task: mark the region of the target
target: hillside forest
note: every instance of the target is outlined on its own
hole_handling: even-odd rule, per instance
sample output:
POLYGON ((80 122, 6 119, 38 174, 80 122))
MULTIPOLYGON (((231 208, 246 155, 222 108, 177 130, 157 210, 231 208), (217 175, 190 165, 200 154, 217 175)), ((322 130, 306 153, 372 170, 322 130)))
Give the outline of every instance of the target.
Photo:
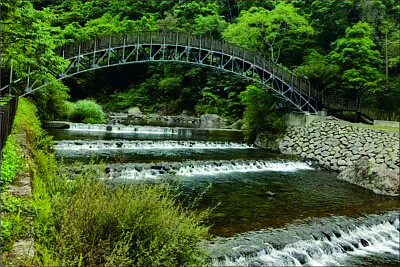
MULTIPOLYGON (((54 51, 56 47, 98 36, 135 31, 179 31, 221 39, 254 51, 298 75, 309 79, 313 87, 320 90, 327 96, 333 95, 349 98, 360 98, 364 104, 379 110, 395 111, 399 102, 400 65, 399 44, 400 5, 396 0, 373 1, 255 1, 233 0, 209 1, 163 1, 1 1, 1 56, 2 84, 7 83, 11 66, 13 70, 14 80, 27 75, 29 65, 41 70, 35 73, 36 78, 48 81, 55 78, 48 74, 47 69, 60 70, 67 65, 54 51)), ((43 120, 59 118, 65 115, 66 109, 65 101, 89 98, 95 99, 107 110, 125 110, 134 106, 148 112, 159 112, 165 114, 179 114, 184 111, 196 115, 207 113, 219 114, 233 121, 243 116, 243 102, 240 97, 240 92, 244 91, 249 82, 232 75, 194 65, 153 63, 129 65, 125 67, 109 68, 85 73, 65 81, 53 84, 33 95, 43 120)), ((16 85, 12 88, 18 94, 23 90, 16 85)))

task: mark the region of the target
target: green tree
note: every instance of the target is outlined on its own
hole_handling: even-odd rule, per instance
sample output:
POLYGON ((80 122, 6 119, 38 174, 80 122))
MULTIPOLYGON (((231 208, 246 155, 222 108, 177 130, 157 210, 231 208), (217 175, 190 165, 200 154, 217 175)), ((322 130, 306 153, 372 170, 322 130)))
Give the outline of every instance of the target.
POLYGON ((258 52, 270 59, 275 63, 280 62, 287 64, 293 64, 295 59, 301 58, 302 48, 306 39, 312 36, 314 31, 305 18, 298 14, 293 6, 284 2, 280 2, 271 12, 262 8, 251 8, 247 11, 242 11, 236 23, 229 26, 223 33, 223 37, 227 40, 233 43, 258 52))
POLYGON ((222 16, 218 12, 221 5, 216 1, 179 1, 172 10, 172 15, 169 13, 161 23, 170 29, 178 29, 195 34, 207 35, 212 37, 219 38, 221 33, 226 27, 226 22, 222 16))
POLYGON ((382 88, 383 75, 378 71, 382 63, 381 56, 378 50, 374 50, 375 45, 371 39, 371 29, 368 23, 364 22, 359 22, 352 27, 346 29, 346 37, 338 40, 335 45, 335 50, 330 53, 330 57, 333 63, 339 66, 340 70, 339 73, 343 90, 344 96, 349 97, 361 97, 366 98, 380 91, 382 88))
POLYGON ((347 1, 324 0, 322 1, 311 1, 310 11, 307 17, 316 32, 315 37, 319 46, 323 48, 327 54, 331 49, 331 43, 344 35, 346 28, 358 20, 357 14, 354 1, 347 1))
POLYGON ((2 36, 0 44, 2 53, 1 56, 1 65, 3 71, 10 70, 12 64, 15 79, 22 78, 27 76, 29 65, 32 71, 31 79, 50 80, 56 79, 48 74, 52 71, 56 72, 62 70, 66 65, 62 58, 56 55, 54 51, 57 45, 57 41, 52 37, 59 32, 58 28, 51 27, 50 22, 53 18, 47 9, 42 11, 38 11, 34 9, 31 2, 25 1, 1 1, 2 14, 1 27, 2 36))
POLYGON ((330 64, 325 57, 320 54, 315 50, 310 50, 310 52, 305 58, 303 64, 295 69, 294 73, 309 80, 313 87, 321 92, 326 96, 332 94, 338 85, 338 75, 339 67, 334 64, 330 64))
POLYGON ((245 105, 245 109, 243 117, 247 126, 250 131, 249 136, 251 141, 255 140, 258 133, 265 131, 270 135, 271 139, 274 139, 278 136, 284 131, 285 127, 284 120, 281 114, 277 111, 272 109, 275 99, 268 92, 257 87, 253 85, 246 86, 246 90, 240 93, 240 97, 243 105, 245 105))

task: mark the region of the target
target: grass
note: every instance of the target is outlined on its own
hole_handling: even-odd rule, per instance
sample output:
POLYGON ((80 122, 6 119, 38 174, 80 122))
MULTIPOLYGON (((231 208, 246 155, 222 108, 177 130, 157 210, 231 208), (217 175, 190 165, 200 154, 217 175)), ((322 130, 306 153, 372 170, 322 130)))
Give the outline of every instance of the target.
POLYGON ((6 144, 1 154, 1 167, 0 171, 1 183, 1 191, 3 191, 6 185, 12 181, 16 175, 22 168, 22 161, 18 152, 18 144, 13 133, 7 139, 6 144))
POLYGON ((346 123, 356 127, 366 128, 371 129, 377 131, 383 131, 393 133, 398 133, 399 135, 400 128, 398 127, 384 126, 380 126, 372 125, 361 123, 350 123, 348 122, 346 123))
POLYGON ((348 111, 344 111, 343 114, 343 118, 346 122, 346 123, 351 125, 357 127, 372 129, 378 131, 380 130, 383 131, 394 133, 399 133, 399 127, 383 126, 379 126, 361 123, 354 123, 356 114, 355 112, 348 111))
POLYGON ((204 264, 205 254, 198 249, 197 244, 207 233, 207 227, 201 225, 202 217, 186 210, 179 205, 173 193, 163 186, 150 186, 145 184, 127 185, 120 184, 112 188, 108 185, 98 180, 95 173, 91 174, 87 172, 84 175, 67 184, 64 193, 68 194, 67 201, 60 201, 57 206, 61 226, 59 237, 63 242, 58 246, 57 250, 64 265, 97 265, 114 266, 137 265, 141 266, 160 265, 199 265, 204 264))
POLYGON ((105 115, 100 105, 98 105, 95 101, 89 100, 80 100, 74 103, 65 101, 65 105, 67 112, 67 118, 71 120, 76 122, 91 123, 106 123, 105 115))
POLYGON ((25 99, 20 99, 17 114, 14 122, 12 131, 2 152, 1 177, 2 184, 1 189, 1 249, 2 253, 1 262, 2 266, 9 264, 8 253, 15 241, 26 238, 33 234, 29 230, 31 226, 32 208, 32 202, 30 198, 26 196, 11 196, 6 190, 7 185, 15 179, 17 174, 26 170, 23 165, 22 154, 23 150, 19 148, 19 138, 17 138, 17 134, 21 133, 25 134, 27 131, 40 130, 40 124, 38 119, 31 115, 36 111, 35 106, 25 99))
MULTIPOLYGON (((149 265, 204 265, 207 260, 206 254, 199 246, 200 241, 207 237, 208 228, 202 224, 207 213, 195 213, 183 207, 177 200, 178 194, 165 185, 136 184, 132 185, 109 185, 99 179, 98 171, 90 165, 80 173, 68 175, 59 170, 59 165, 53 154, 53 140, 41 129, 35 106, 26 99, 21 99, 14 127, 18 133, 26 134, 31 157, 28 161, 32 182, 32 201, 18 200, 10 196, 2 197, 2 243, 7 251, 16 240, 32 232, 35 240, 34 266, 57 266, 72 265, 85 266, 100 265, 104 266, 149 265), (33 214, 34 219, 32 225, 24 223, 23 213, 33 214)), ((2 257, 2 265, 9 264, 6 257, 2 257)))

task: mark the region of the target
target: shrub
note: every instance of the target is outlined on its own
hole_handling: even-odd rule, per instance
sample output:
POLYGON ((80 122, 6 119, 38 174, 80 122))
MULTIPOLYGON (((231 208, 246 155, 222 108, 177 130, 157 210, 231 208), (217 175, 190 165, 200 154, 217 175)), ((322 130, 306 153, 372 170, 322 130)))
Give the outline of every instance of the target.
POLYGON ((249 130, 250 140, 254 140, 257 134, 261 132, 268 134, 270 139, 275 139, 280 136, 284 132, 285 128, 285 124, 283 114, 277 111, 272 109, 273 104, 274 100, 270 94, 264 90, 262 90, 252 84, 245 89, 247 90, 240 93, 240 97, 242 102, 245 106, 244 117, 245 122, 249 130))
POLYGON ((76 122, 91 123, 105 123, 105 115, 100 105, 98 105, 95 101, 89 100, 80 100, 75 103, 66 102, 65 106, 67 115, 67 118, 72 120, 76 122))
POLYGON ((66 190, 68 196, 61 202, 56 207, 60 227, 58 240, 60 240, 57 250, 64 265, 99 265, 112 266, 135 265, 144 266, 199 265, 205 263, 205 255, 197 246, 198 242, 206 236, 208 227, 200 226, 202 216, 185 210, 177 203, 175 195, 164 186, 152 186, 144 184, 128 185, 118 185, 113 188, 94 177, 89 178, 87 174, 82 178, 74 179, 73 183, 68 183, 66 190))
POLYGON ((48 121, 60 118, 65 114, 65 109, 64 102, 69 98, 68 91, 70 89, 59 81, 48 85, 44 88, 35 92, 30 96, 34 101, 37 108, 39 112, 37 113, 41 120, 42 121, 48 121))

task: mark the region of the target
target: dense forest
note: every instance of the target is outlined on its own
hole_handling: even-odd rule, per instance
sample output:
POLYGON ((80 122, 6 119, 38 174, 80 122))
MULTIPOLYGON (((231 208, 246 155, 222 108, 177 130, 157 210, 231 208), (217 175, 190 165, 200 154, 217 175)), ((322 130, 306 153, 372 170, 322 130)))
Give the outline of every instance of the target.
MULTIPOLYGON (((376 1, 264 1, 224 0, 218 1, 1 1, 2 55, 1 59, 3 76, 9 73, 12 63, 15 78, 26 77, 29 65, 42 70, 34 74, 44 80, 54 79, 45 69, 63 69, 66 63, 54 53, 54 49, 65 44, 109 34, 143 30, 174 30, 221 39, 254 51, 300 76, 309 79, 312 85, 328 96, 333 95, 350 98, 361 98, 363 102, 377 109, 395 111, 399 102, 400 62, 399 36, 400 10, 399 2, 392 0, 376 1)), ((35 94, 42 119, 51 119, 63 116, 64 102, 71 96, 73 100, 85 98, 95 98, 107 109, 124 110, 135 105, 145 111, 178 114, 185 110, 191 114, 216 113, 233 120, 243 116, 243 106, 239 95, 249 83, 237 77, 194 65, 170 64, 157 63, 105 69, 87 73, 60 83, 56 83, 35 94)))

